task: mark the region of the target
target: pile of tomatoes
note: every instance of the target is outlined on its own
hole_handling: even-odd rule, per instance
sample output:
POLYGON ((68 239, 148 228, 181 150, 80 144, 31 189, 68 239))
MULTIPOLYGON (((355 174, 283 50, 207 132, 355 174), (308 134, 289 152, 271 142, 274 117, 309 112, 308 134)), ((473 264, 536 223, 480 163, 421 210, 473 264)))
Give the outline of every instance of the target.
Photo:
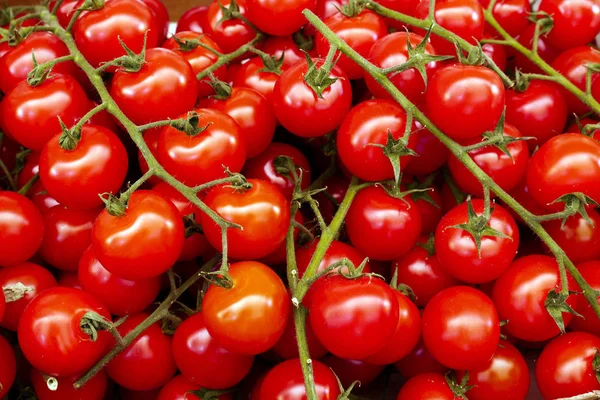
MULTIPOLYGON (((208 6, 193 7, 178 20, 176 34, 168 34, 169 14, 160 0, 53 1, 36 9, 8 8, 0 13, 0 288, 0 397, 50 399, 247 400, 369 398, 468 400, 565 398, 600 390, 600 321, 571 274, 561 279, 563 264, 528 226, 527 221, 571 207, 563 219, 540 219, 544 230, 564 251, 592 290, 600 290, 600 146, 595 135, 600 97, 600 52, 592 43, 600 31, 599 0, 542 0, 535 13, 527 0, 496 0, 490 13, 503 29, 563 77, 547 77, 548 70, 498 40, 481 45, 482 53, 508 76, 501 76, 480 61, 459 63, 453 41, 375 13, 372 2, 350 0, 215 0, 208 6), (463 148, 454 154, 352 59, 332 52, 328 34, 336 35, 381 71, 421 59, 407 68, 389 72, 389 81, 441 131, 463 148), (464 155, 531 213, 517 213, 493 195, 459 158, 464 155), (327 26, 324 32, 307 23, 303 10, 313 11, 327 26), (583 91, 588 101, 573 95, 573 86, 583 91), (226 250, 229 270, 218 261, 226 250)), ((437 0, 433 14, 437 24, 471 44, 501 37, 483 18, 488 0, 437 0)), ((429 16, 430 0, 381 0, 383 7, 423 20, 429 16)))

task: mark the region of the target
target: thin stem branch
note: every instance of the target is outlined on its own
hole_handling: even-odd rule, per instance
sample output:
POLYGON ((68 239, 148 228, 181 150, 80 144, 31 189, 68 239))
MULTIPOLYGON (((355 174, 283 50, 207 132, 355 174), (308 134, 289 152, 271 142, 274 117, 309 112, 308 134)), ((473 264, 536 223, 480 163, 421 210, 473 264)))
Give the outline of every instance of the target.
POLYGON ((221 56, 218 61, 213 64, 205 69, 197 75, 197 80, 202 80, 207 77, 221 66, 225 65, 239 57, 248 51, 257 44, 264 40, 264 35, 260 33, 257 33, 256 37, 251 41, 242 46, 235 51, 231 53, 221 56))
POLYGON ((0 170, 4 173, 9 185, 11 189, 12 190, 17 192, 18 188, 16 181, 12 175, 12 173, 8 168, 1 158, 0 159, 0 170))
POLYGON ((29 191, 39 179, 39 173, 36 173, 23 187, 18 190, 18 193, 24 195, 26 195, 29 191))

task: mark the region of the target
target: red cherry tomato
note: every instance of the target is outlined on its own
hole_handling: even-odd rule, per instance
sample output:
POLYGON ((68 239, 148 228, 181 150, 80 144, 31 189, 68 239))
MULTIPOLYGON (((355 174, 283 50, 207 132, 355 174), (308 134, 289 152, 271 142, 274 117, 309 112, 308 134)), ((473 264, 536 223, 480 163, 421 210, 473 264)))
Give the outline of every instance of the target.
POLYGON ((0 363, 0 396, 7 396, 16 378, 16 367, 17 369, 15 354, 9 342, 2 336, 0 336, 0 359, 2 359, 2 363, 0 363))
POLYGON ((92 234, 92 246, 99 261, 107 270, 116 276, 124 279, 135 280, 149 279, 160 275, 172 266, 178 258, 183 246, 184 236, 184 226, 178 211, 173 204, 159 194, 151 191, 139 190, 131 195, 124 216, 113 216, 106 210, 102 211, 94 223, 92 234))
POLYGON ((261 353, 273 347, 277 342, 283 333, 291 308, 286 288, 280 278, 267 266, 258 262, 247 261, 232 264, 228 270, 233 283, 233 288, 227 289, 215 286, 210 286, 205 295, 202 306, 206 328, 215 341, 228 350, 240 354, 253 355, 261 353))
MULTIPOLYGON (((495 3, 492 12, 492 14, 496 20, 511 36, 516 37, 527 27, 529 22, 528 17, 531 10, 531 4, 526 0, 500 0, 495 3)), ((490 2, 490 0, 479 0, 483 8, 488 9, 490 2)), ((490 31, 497 35, 494 29, 490 27, 490 31)))
POLYGON ((168 11, 162 0, 140 0, 144 3, 149 7, 154 14, 156 19, 156 24, 159 30, 158 45, 162 44, 166 39, 168 34, 169 24, 170 19, 168 11))
POLYGON ((254 356, 248 355, 234 354, 219 345, 210 335, 207 330, 203 314, 199 313, 192 316, 184 321, 177 329, 173 338, 173 355, 178 368, 187 379, 191 382, 205 388, 212 389, 225 389, 237 385, 249 372, 254 360, 254 356), (221 371, 217 376, 214 372, 217 368, 221 371))
MULTIPOLYGON (((237 87, 247 87, 255 90, 261 94, 273 104, 274 100, 273 94, 275 85, 279 78, 280 74, 273 72, 263 70, 265 67, 264 63, 260 57, 254 57, 243 64, 234 72, 232 80, 232 86, 237 87)), ((286 70, 286 66, 282 66, 282 70, 286 70)))
MULTIPOLYGON (((507 67, 507 54, 506 48, 502 45, 494 43, 486 43, 482 45, 483 53, 489 57, 496 65, 501 71, 505 71, 507 67)), ((483 39, 490 39, 490 35, 485 34, 483 39)))
POLYGON ((588 216, 592 223, 591 224, 582 216, 578 214, 571 216, 563 224, 561 220, 554 220, 546 222, 543 225, 546 230, 564 251, 572 262, 578 263, 595 260, 600 258, 600 230, 597 225, 600 224, 600 214, 592 208, 587 211, 588 216))
MULTIPOLYGON (((227 229, 228 253, 231 258, 244 260, 253 259, 259 259, 275 251, 285 239, 290 223, 290 205, 278 188, 269 182, 260 180, 248 180, 253 188, 244 191, 225 186, 218 187, 210 191, 205 200, 205 204, 227 221, 240 225, 241 229, 227 229)), ((201 220, 207 240, 215 249, 222 251, 222 237, 221 228, 206 214, 202 214, 201 220)))
POLYGON ((44 226, 41 214, 35 205, 27 198, 17 193, 5 191, 0 193, 0 232, 0 266, 8 266, 24 262, 34 255, 41 246, 44 235, 44 226))
POLYGON ((75 272, 62 272, 58 280, 58 286, 64 287, 68 287, 78 289, 82 289, 81 285, 79 281, 78 274, 75 272))
POLYGON ((47 374, 62 377, 68 377, 84 371, 93 366, 104 353, 109 343, 110 335, 106 330, 98 332, 96 341, 91 341, 89 335, 85 333, 80 325, 86 313, 93 312, 110 321, 111 317, 107 309, 91 295, 81 290, 62 287, 56 287, 43 291, 32 300, 24 311, 19 321, 18 332, 19 343, 24 355, 32 366, 47 374))
MULTIPOLYGON (((70 21, 75 8, 78 4, 79 0, 64 0, 59 6, 56 12, 56 15, 60 24, 63 28, 67 27, 70 21)), ((56 4, 57 0, 52 0, 48 5, 48 10, 53 10, 56 4)))
MULTIPOLYGON (((214 0, 209 6, 206 18, 208 22, 207 26, 208 30, 205 33, 209 34, 214 41, 217 42, 225 53, 229 53, 234 51, 245 44, 251 41, 257 34, 250 26, 240 19, 235 18, 233 19, 223 20, 223 12, 220 7, 229 9, 231 4, 231 0, 220 0, 220 2, 214 0)), ((247 9, 246 0, 236 0, 238 11, 242 16, 247 16, 247 9)))
POLYGON ((564 0, 542 0, 539 5, 539 11, 546 13, 552 17, 553 25, 547 36, 548 42, 557 48, 562 50, 585 45, 591 42, 600 32, 600 8, 597 3, 592 0, 566 1, 564 0))
POLYGON ((421 339, 410 353, 402 359, 394 364, 394 366, 404 377, 411 378, 423 374, 433 373, 444 374, 448 371, 448 368, 439 363, 430 353, 425 346, 422 339, 421 339))
POLYGON ((209 28, 208 23, 207 14, 208 16, 208 6, 197 6, 191 8, 184 13, 179 19, 177 26, 177 32, 190 31, 200 33, 207 33, 209 28))
POLYGON ((315 11, 317 7, 317 0, 289 0, 285 1, 265 0, 247 0, 248 18, 259 30, 270 35, 279 36, 283 36, 290 35, 299 30, 303 25, 307 23, 306 19, 302 13, 305 9, 315 11))
POLYGON ((78 378, 77 376, 62 378, 56 378, 58 383, 57 390, 53 391, 49 389, 44 375, 38 370, 32 368, 30 375, 32 385, 36 395, 39 400, 77 400, 81 399, 92 400, 103 400, 107 389, 107 377, 106 372, 102 369, 96 374, 80 389, 75 389, 73 385, 78 378))
MULTIPOLYGON (((287 259, 287 247, 286 240, 284 240, 277 249, 268 255, 260 259, 259 261, 265 264, 272 266, 285 266, 287 259)), ((295 222, 299 225, 294 228, 294 240, 297 244, 301 230, 298 226, 305 226, 305 218, 301 212, 297 212, 294 217, 295 222)), ((274 269, 278 271, 275 267, 274 269)))
MULTIPOLYGON (((549 64, 553 62, 560 53, 560 51, 550 44, 544 35, 540 35, 538 39, 537 52, 540 58, 549 64)), ((519 52, 515 52, 515 63, 518 68, 524 72, 529 73, 543 73, 543 71, 527 57, 519 52)), ((535 24, 531 23, 524 29, 518 37, 518 42, 527 49, 532 50, 535 31, 535 24)))
MULTIPOLYGON (((293 313, 290 313, 282 336, 272 349, 278 356, 285 360, 293 359, 299 357, 299 353, 298 348, 296 332, 293 313)), ((311 359, 318 360, 324 357, 328 352, 316 337, 308 319, 306 321, 305 328, 306 338, 309 352, 311 359)))
MULTIPOLYGON (((273 36, 266 39, 261 48, 262 51, 272 56, 277 60, 283 57, 283 67, 287 68, 295 64, 300 61, 305 60, 305 54, 299 47, 294 40, 292 36, 273 36)), ((313 50, 308 52, 311 56, 315 55, 313 50)))
MULTIPOLYGON (((191 391, 201 390, 203 388, 196 385, 187 380, 183 375, 177 375, 164 385, 158 394, 157 400, 202 400, 197 396, 192 394, 191 391)), ((226 393, 215 397, 215 399, 222 400, 231 400, 232 398, 230 393, 226 393)))
MULTIPOLYGON (((177 371, 171 348, 172 339, 163 333, 158 322, 149 327, 139 336, 122 352, 117 355, 106 367, 109 377, 120 385, 128 389, 141 391, 159 388, 169 381, 177 371)), ((119 334, 124 337, 150 315, 141 313, 128 317, 118 328, 119 334)))
MULTIPOLYGON (((578 294, 577 307, 574 309, 583 317, 575 316, 573 317, 569 326, 570 330, 576 331, 587 332, 600 337, 600 321, 597 317, 591 306, 582 294, 578 294)), ((600 261, 588 261, 577 266, 577 268, 587 283, 595 290, 600 290, 600 261)))
POLYGON ((417 153, 417 157, 412 157, 409 164, 404 169, 404 173, 415 175, 427 175, 437 170, 446 163, 450 151, 428 130, 423 127, 420 123, 415 122, 417 129, 411 134, 411 138, 415 143, 413 150, 417 153))
POLYGON ((333 355, 326 356, 322 362, 330 368, 340 380, 341 383, 344 388, 349 387, 353 382, 357 381, 361 382, 361 386, 370 384, 381 374, 384 369, 384 365, 376 365, 370 364, 364 361, 343 359, 333 355))
POLYGON ((423 400, 427 399, 446 400, 453 400, 456 398, 443 375, 436 373, 425 373, 414 377, 404 384, 396 399, 399 400, 423 400))
POLYGON ((442 217, 443 212, 441 207, 443 206, 440 191, 433 186, 430 191, 426 192, 423 197, 415 193, 411 194, 411 196, 421 216, 421 226, 422 224, 421 234, 425 234, 434 233, 437 226, 442 217))

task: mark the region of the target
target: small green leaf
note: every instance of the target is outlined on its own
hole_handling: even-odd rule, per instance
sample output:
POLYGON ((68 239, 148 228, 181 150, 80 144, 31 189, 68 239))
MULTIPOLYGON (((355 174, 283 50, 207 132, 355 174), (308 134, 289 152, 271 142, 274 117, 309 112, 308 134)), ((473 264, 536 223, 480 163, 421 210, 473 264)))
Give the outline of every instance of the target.
POLYGON ((569 296, 568 294, 563 294, 553 288, 548 294, 544 304, 547 311, 556 323, 561 332, 561 333, 565 333, 565 329, 564 320, 562 314, 565 313, 569 313, 579 317, 582 316, 571 307, 566 302, 569 296))

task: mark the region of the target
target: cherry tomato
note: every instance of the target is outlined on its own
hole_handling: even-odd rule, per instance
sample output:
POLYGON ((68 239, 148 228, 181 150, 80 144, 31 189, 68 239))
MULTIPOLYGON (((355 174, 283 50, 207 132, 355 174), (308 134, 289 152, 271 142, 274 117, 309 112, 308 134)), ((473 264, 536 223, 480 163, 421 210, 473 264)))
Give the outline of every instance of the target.
MULTIPOLYGON (((158 322, 149 327, 139 336, 122 352, 117 355, 106 367, 109 377, 120 385, 128 389, 141 391, 159 388, 169 381, 177 371, 171 348, 172 339, 163 333, 158 322)), ((128 317, 118 328, 119 334, 124 337, 150 315, 141 313, 128 317)))
POLYGON ((246 148, 248 158, 255 157, 264 152, 272 141, 275 132, 276 124, 276 120, 274 112, 271 105, 263 95, 252 89, 243 87, 239 88, 233 87, 229 98, 222 100, 214 97, 201 102, 199 106, 218 110, 232 117, 238 124, 240 128, 240 136, 246 148))
POLYGON ((440 192, 437 188, 433 187, 427 192, 419 194, 419 192, 411 194, 411 196, 421 216, 421 226, 422 224, 421 234, 425 234, 434 233, 437 226, 442 217, 443 212, 442 209, 442 201, 440 192))
MULTIPOLYGON (((158 394, 157 400, 201 400, 201 398, 189 392, 193 391, 200 390, 203 388, 190 382, 182 375, 177 375, 164 385, 158 394)), ((231 400, 232 398, 230 393, 226 393, 212 398, 220 400, 231 400)))
POLYGON ((501 80, 493 71, 485 67, 454 64, 438 70, 433 76, 429 83, 426 93, 426 107, 429 117, 436 126, 453 139, 462 140, 478 136, 489 130, 493 130, 499 119, 504 108, 505 91, 501 80))
POLYGON ((425 346, 421 337, 421 339, 409 354, 399 361, 394 364, 394 366, 404 377, 411 378, 422 374, 433 373, 445 374, 448 370, 448 368, 439 363, 430 353, 425 346))
POLYGON ((170 19, 168 11, 162 0, 140 0, 144 3, 149 7, 155 16, 156 20, 156 24, 159 30, 158 45, 162 44, 166 39, 168 34, 169 24, 170 19))
POLYGON ((309 308, 309 316, 311 325, 319 341, 334 355, 343 358, 360 360, 378 353, 386 346, 395 334, 399 316, 399 305, 392 289, 382 280, 375 277, 365 276, 353 279, 348 279, 338 274, 334 274, 323 277, 320 284, 316 286, 309 308))
POLYGON ((290 35, 299 30, 303 25, 307 23, 306 19, 302 13, 304 9, 315 11, 317 7, 317 0, 291 0, 285 1, 263 0, 247 0, 248 18, 259 30, 270 35, 279 36, 283 36, 290 35))
MULTIPOLYGON (((381 68, 388 68, 403 64, 408 61, 409 57, 408 50, 408 42, 414 49, 425 39, 421 36, 413 33, 401 32, 397 32, 384 36, 377 40, 371 48, 368 59, 374 64, 381 68)), ((411 68, 399 73, 387 75, 391 82, 412 102, 416 104, 420 104, 424 101, 426 85, 422 77, 416 68, 411 68)), ((370 91, 375 96, 379 98, 392 99, 392 96, 376 81, 369 75, 365 73, 365 80, 370 91)), ((433 74, 439 67, 439 62, 432 61, 425 66, 427 77, 431 78, 433 74)), ((428 42, 425 47, 425 54, 432 55, 437 55, 434 47, 428 42)))
POLYGON ((58 286, 64 287, 68 287, 78 289, 82 289, 81 284, 80 284, 77 272, 62 272, 59 277, 58 282, 58 286))
POLYGON ((426 373, 415 376, 406 382, 399 393, 396 399, 399 400, 425 400, 429 399, 444 400, 453 400, 456 398, 443 375, 436 373, 426 373))
POLYGON ((107 389, 107 377, 106 372, 102 369, 96 374, 80 389, 75 389, 73 385, 79 376, 60 378, 56 378, 58 383, 57 390, 53 391, 49 389, 44 375, 38 370, 32 368, 30 375, 31 382, 36 395, 39 400, 103 400, 107 389))
POLYGON ((149 50, 159 45, 159 40, 164 31, 152 9, 142 1, 136 0, 110 0, 99 10, 85 13, 77 19, 72 31, 77 47, 92 66, 96 68, 104 63, 126 54, 125 50, 119 42, 123 41, 135 54, 140 53, 146 39, 146 46, 149 50))
MULTIPOLYGON (((269 371, 262 382, 255 388, 258 394, 257 399, 273 399, 302 400, 307 398, 301 367, 300 359, 292 359, 279 364, 269 371)), ((319 400, 332 400, 337 399, 340 392, 337 380, 334 373, 326 365, 313 359, 312 363, 315 385, 315 391, 319 400)))
POLYGON ((147 50, 144 64, 138 72, 129 72, 123 69, 118 69, 112 80, 109 92, 119 107, 131 121, 139 125, 170 118, 175 118, 193 108, 198 96, 198 84, 192 67, 183 56, 167 49, 157 48, 147 50))
MULTIPOLYGON (((338 127, 350 109, 352 100, 351 87, 347 75, 339 68, 335 66, 327 77, 336 80, 319 95, 305 82, 305 77, 310 69, 306 60, 292 66, 281 74, 274 87, 272 100, 277 120, 289 131, 298 136, 308 138, 322 136, 332 131, 338 127)), ((324 62, 321 58, 313 61, 316 67, 322 67, 324 62)))
POLYGON ((0 296, 0 324, 1 322, 5 312, 6 306, 6 301, 5 296, 4 294, 0 296))
POLYGON ((346 220, 346 229, 351 242, 360 252, 373 259, 383 261, 394 260, 409 251, 415 244, 421 233, 421 216, 412 199, 408 196, 397 198, 390 196, 382 186, 371 186, 359 192, 350 207, 346 220))
POLYGON ((92 234, 92 246, 99 261, 108 271, 120 278, 131 280, 140 280, 149 279, 160 275, 172 266, 178 258, 184 243, 184 230, 183 223, 178 211, 173 204, 159 194, 152 191, 138 190, 131 195, 124 216, 111 215, 107 210, 102 211, 94 223, 92 234))
MULTIPOLYGON (((237 87, 247 87, 255 90, 261 94, 273 104, 274 100, 274 96, 273 94, 276 83, 279 79, 280 73, 272 72, 265 70, 265 66, 263 60, 259 57, 255 57, 242 64, 241 66, 233 75, 232 86, 237 87)), ((287 70, 286 66, 282 66, 282 70, 287 70)))
POLYGON ((568 1, 562 0, 542 0, 539 5, 539 11, 546 13, 552 17, 553 24, 551 29, 547 36, 548 42, 557 48, 563 50, 585 45, 591 42, 600 32, 600 8, 597 3, 591 0, 568 1))
POLYGON ((600 216, 594 208, 587 210, 588 216, 592 223, 591 224, 582 216, 578 214, 572 216, 567 219, 564 224, 561 220, 554 220, 546 222, 543 225, 546 230, 564 251, 572 262, 577 263, 599 259, 600 257, 600 230, 597 225, 600 224, 600 216))
POLYGON ((44 226, 41 214, 35 205, 27 198, 17 193, 4 191, 0 193, 0 232, 0 266, 8 266, 24 262, 34 255, 41 246, 44 235, 44 226))
MULTIPOLYGON (((575 316, 573 317, 569 326, 570 330, 576 331, 587 332, 600 337, 600 320, 596 315, 591 306, 582 294, 578 294, 577 307, 574 309, 583 317, 575 316)), ((600 290, 600 261, 589 261, 578 265, 577 268, 587 283, 595 290, 600 290)))
MULTIPOLYGON (((56 15, 60 24, 63 28, 67 28, 70 21, 75 8, 78 4, 79 0, 64 0, 59 6, 56 12, 56 15)), ((57 0, 52 0, 48 5, 48 9, 53 10, 56 4, 57 0)))
MULTIPOLYGON (((240 229, 232 228, 227 230, 228 255, 235 259, 259 259, 275 251, 285 239, 290 223, 290 207, 289 202, 277 187, 269 182, 251 179, 247 181, 253 186, 248 190, 240 190, 226 186, 217 187, 209 192, 205 199, 205 204, 227 221, 240 225, 240 229)), ((205 235, 210 244, 220 252, 222 248, 222 237, 221 228, 206 214, 202 214, 201 220, 205 235)))
MULTIPOLYGON (((241 137, 240 127, 233 118, 220 111, 212 109, 201 108, 196 110, 199 119, 198 126, 202 130, 196 135, 189 135, 170 126, 164 129, 160 134, 157 146, 158 159, 164 168, 185 184, 192 186, 200 185, 226 176, 225 167, 231 172, 240 172, 246 159, 246 150, 241 137)), ((181 115, 184 119, 187 115, 181 115)))
POLYGON ((61 134, 54 136, 44 147, 40 156, 39 172, 42 183, 50 195, 63 205, 77 209, 93 209, 101 206, 103 202, 99 195, 106 193, 115 193, 119 191, 127 173, 128 165, 127 151, 119 139, 114 133, 103 127, 92 125, 84 125, 81 131, 81 137, 74 149, 67 147, 61 147, 61 134))
POLYGON ((254 360, 254 356, 231 353, 216 342, 207 331, 203 313, 199 313, 185 320, 177 329, 173 338, 173 355, 178 368, 187 379, 191 382, 205 388, 212 389, 225 389, 237 385, 249 372, 254 360), (221 372, 217 375, 214 373, 217 369, 221 372))
POLYGON ((329 355, 321 361, 332 370, 340 381, 344 388, 349 387, 353 382, 358 381, 360 382, 361 386, 371 384, 384 370, 384 365, 376 365, 370 364, 364 361, 343 359, 333 355, 329 355))
MULTIPOLYGON (((283 334, 272 350, 280 357, 285 360, 293 359, 299 357, 297 338, 293 313, 291 312, 289 315, 283 334)), ((324 357, 328 352, 316 337, 308 319, 306 321, 305 328, 306 338, 309 352, 311 359, 318 360, 324 357)))
MULTIPOLYGON (((394 172, 391 162, 385 155, 382 148, 373 145, 385 145, 388 141, 388 131, 396 141, 404 136, 406 130, 407 118, 406 112, 397 104, 389 100, 377 99, 363 102, 352 108, 345 117, 337 133, 337 146, 338 154, 345 168, 353 175, 367 181, 380 181, 394 178, 394 172)), ((403 170, 410 163, 412 156, 400 156, 400 165, 403 170)), ((407 148, 414 149, 416 144, 416 137, 410 136, 407 148)))
POLYGON ((232 352, 240 354, 253 355, 261 353, 273 347, 277 342, 283 333, 291 308, 286 288, 280 278, 267 266, 258 262, 246 261, 233 264, 229 267, 229 274, 233 283, 233 288, 227 289, 216 286, 210 286, 205 295, 202 306, 206 327, 211 336, 219 345, 232 352))
POLYGON ((276 172, 275 159, 280 156, 286 156, 292 159, 297 168, 295 173, 302 177, 301 183, 301 187, 304 191, 310 185, 311 179, 311 168, 308 160, 304 154, 296 148, 288 144, 275 142, 268 145, 265 151, 258 156, 246 162, 243 172, 244 176, 250 179, 261 179, 270 182, 279 188, 285 197, 290 201, 292 200, 295 185, 291 178, 287 175, 283 175, 276 172))
MULTIPOLYGON (((547 340, 559 334, 560 330, 544 306, 549 291, 553 289, 559 290, 560 282, 558 267, 555 258, 539 255, 529 255, 516 260, 509 268, 496 282, 493 289, 492 298, 496 306, 500 319, 510 321, 504 327, 509 334, 519 339, 535 342, 547 340)), ((572 319, 572 313, 561 313, 566 327, 572 319)), ((576 296, 570 296, 567 300, 567 304, 571 307, 578 305, 576 296)), ((575 288, 575 283, 569 275, 569 287, 575 288)))
MULTIPOLYGON (((234 51, 245 44, 251 41, 257 34, 250 26, 240 19, 236 18, 230 19, 223 19, 224 14, 221 7, 223 7, 230 10, 231 0, 221 0, 219 1, 213 1, 210 5, 206 16, 208 23, 206 33, 210 35, 213 40, 218 43, 225 53, 229 53, 234 51)), ((246 0, 236 0, 237 10, 242 16, 247 16, 247 9, 246 0)))
MULTIPOLYGON (((495 3, 492 12, 492 14, 496 20, 511 36, 516 37, 528 26, 528 17, 531 10, 531 4, 526 0, 500 0, 495 3)), ((484 9, 488 8, 491 0, 479 0, 479 1, 484 9)), ((489 29, 497 35, 497 34, 493 28, 489 29)))
MULTIPOLYGON (((190 31, 182 31, 173 36, 162 45, 164 47, 181 55, 184 59, 188 61, 192 67, 194 74, 198 74, 218 61, 218 56, 208 48, 212 49, 217 52, 222 51, 217 43, 208 36, 204 34, 190 31), (180 41, 198 41, 199 45, 195 48, 189 49, 184 45, 178 45, 176 38, 180 41)), ((202 82, 198 82, 198 97, 203 98, 213 94, 214 90, 208 83, 209 79, 205 78, 202 82)), ((220 80, 225 79, 226 67, 222 66, 213 71, 213 75, 220 80)))
POLYGON ((87 112, 88 99, 86 93, 76 80, 70 76, 57 74, 48 78, 38 86, 32 87, 26 81, 22 81, 12 91, 8 93, 0 104, 0 128, 22 145, 34 151, 41 151, 46 143, 61 130, 59 119, 69 128, 87 112))
POLYGON ((417 157, 412 157, 409 164, 404 169, 404 173, 415 175, 427 175, 437 170, 446 163, 450 151, 428 130, 423 127, 420 123, 415 122, 417 129, 411 135, 411 139, 415 141, 413 150, 417 153, 417 157))
POLYGON ((581 332, 570 332, 554 339, 545 347, 536 363, 536 380, 541 393, 546 400, 558 398, 570 397, 600 389, 600 384, 596 377, 596 368, 592 363, 600 348, 600 339, 593 335, 581 332))
POLYGON ((580 134, 563 134, 552 138, 537 150, 531 158, 529 165, 526 184, 530 194, 537 203, 551 211, 561 211, 564 207, 564 203, 553 203, 557 198, 570 193, 581 192, 595 201, 600 201, 600 186, 596 184, 600 178, 600 142, 580 134))
MULTIPOLYGON (((544 35, 540 35, 538 39, 537 52, 539 57, 543 59, 547 63, 552 63, 560 53, 560 51, 550 44, 544 35)), ((515 52, 515 65, 522 71, 528 73, 543 73, 543 71, 527 57, 519 52, 515 52)), ((518 42, 527 49, 532 50, 535 31, 535 24, 531 23, 524 29, 518 37, 518 42)))
POLYGON ((44 260, 53 266, 63 271, 77 271, 79 260, 86 249, 91 243, 91 232, 94 221, 101 211, 99 209, 87 210, 75 210, 62 206, 56 205, 43 215, 45 235, 40 250, 40 254, 44 260))
MULTIPOLYGON (((507 67, 507 54, 506 48, 502 45, 494 43, 486 43, 482 45, 483 53, 489 57, 496 65, 501 71, 505 71, 507 67)), ((484 40, 492 38, 488 34, 484 34, 484 40)))
MULTIPOLYGON (((285 265, 287 261, 287 244, 285 239, 277 249, 268 255, 262 258, 258 261, 271 266, 278 266, 285 265)), ((296 244, 300 236, 301 230, 298 226, 305 226, 305 218, 301 212, 297 212, 294 217, 295 223, 299 225, 294 228, 294 240, 296 244)), ((278 271, 277 269, 274 270, 278 271)))
POLYGON ((179 19, 176 29, 177 33, 186 31, 190 31, 200 33, 207 33, 209 28, 208 23, 207 14, 208 16, 208 6, 197 6, 191 8, 184 13, 179 19))
POLYGON ((9 342, 2 336, 0 336, 0 359, 2 359, 2 363, 0 363, 0 396, 7 396, 13 384, 16 377, 16 367, 17 369, 15 354, 9 342))
POLYGON ((106 331, 97 331, 97 340, 93 341, 80 325, 86 313, 93 312, 110 321, 111 317, 107 309, 91 295, 81 290, 62 287, 55 287, 44 291, 31 300, 20 318, 18 329, 18 340, 24 355, 32 366, 47 374, 62 377, 68 377, 84 371, 93 366, 104 353, 110 341, 110 334, 106 331))
MULTIPOLYGON (((297 63, 297 62, 305 60, 305 53, 299 47, 292 36, 273 36, 266 39, 261 48, 262 51, 272 56, 277 60, 283 57, 283 67, 287 68, 297 63)), ((317 54, 313 51, 307 51, 312 56, 317 54)))

